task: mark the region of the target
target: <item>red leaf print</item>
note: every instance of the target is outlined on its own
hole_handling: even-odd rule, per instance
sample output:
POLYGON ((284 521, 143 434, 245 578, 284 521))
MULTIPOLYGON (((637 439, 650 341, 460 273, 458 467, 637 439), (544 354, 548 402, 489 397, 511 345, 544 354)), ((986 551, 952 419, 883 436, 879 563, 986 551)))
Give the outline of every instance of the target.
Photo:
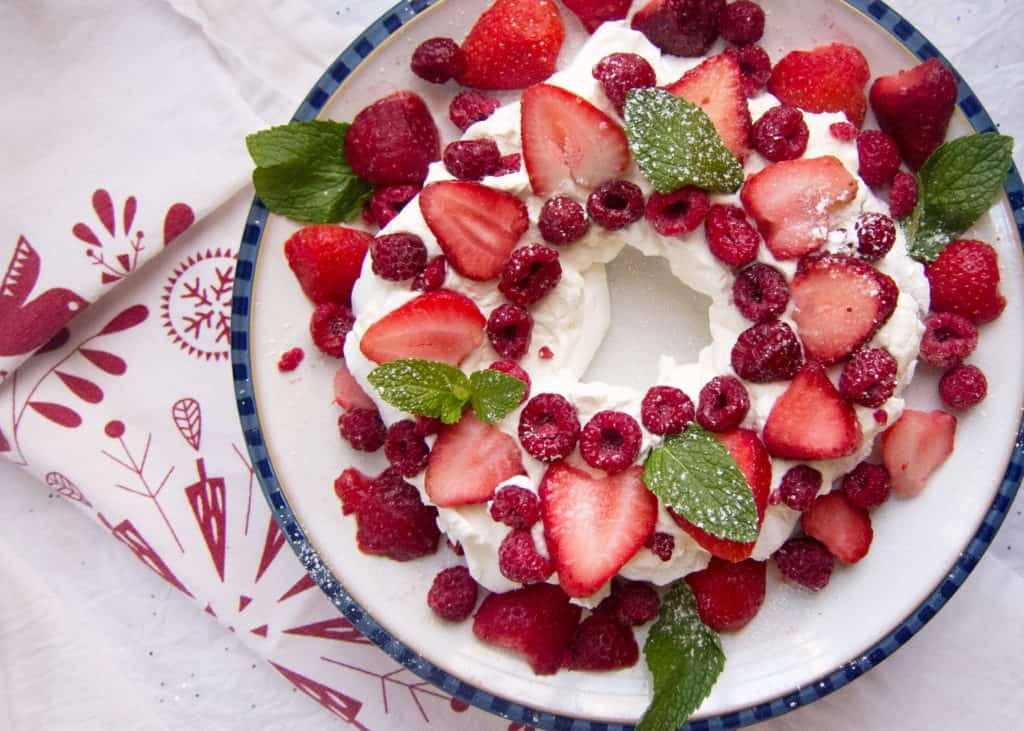
POLYGON ((275 663, 271 662, 272 666, 305 694, 322 705, 333 714, 349 722, 362 731, 369 731, 367 727, 357 721, 356 717, 362 706, 361 702, 338 691, 299 674, 275 663))
POLYGON ((125 235, 130 235, 132 225, 137 208, 137 199, 133 196, 129 196, 125 202, 123 213, 123 228, 125 235))
POLYGON ((69 428, 76 428, 81 425, 82 420, 79 414, 73 410, 63 405, 47 402, 33 401, 28 403, 28 406, 47 419, 59 425, 69 428))
POLYGON ((349 621, 341 617, 338 617, 323 621, 309 624, 284 631, 284 634, 314 637, 323 639, 356 643, 361 644, 371 644, 369 639, 351 625, 349 621))
POLYGON ((299 594, 316 586, 314 579, 307 574, 304 574, 298 581, 277 600, 279 603, 299 594))
POLYGON ((73 226, 72 231, 73 235, 80 240, 88 244, 103 248, 99 239, 89 226, 83 223, 77 223, 73 226))
POLYGON ((129 271, 131 270, 131 257, 126 254, 120 254, 116 256, 117 263, 118 262, 124 270, 129 271))
POLYGON ((226 523, 225 497, 225 483, 222 477, 207 477, 204 460, 200 457, 196 463, 199 480, 185 488, 185 493, 221 581, 224 581, 224 572, 226 541, 225 527, 226 523))
POLYGON ((195 598, 193 594, 180 582, 167 565, 137 530, 129 520, 125 520, 113 528, 102 514, 97 514, 100 520, 113 534, 115 538, 130 548, 143 563, 173 586, 189 597, 195 598))
POLYGON ((274 518, 270 517, 266 536, 257 572, 254 583, 259 581, 282 547, 285 541, 285 538, 274 518))
POLYGON ((102 401, 104 395, 101 388, 91 381, 62 371, 57 371, 56 374, 67 387, 77 396, 88 403, 96 404, 102 401))
POLYGON ((264 624, 260 626, 249 631, 259 636, 266 638, 269 630, 268 625, 264 624))
POLYGON ((125 361, 121 358, 108 352, 90 349, 80 348, 79 353, 101 370, 111 375, 118 376, 122 375, 126 372, 127 366, 125 361))
POLYGON ((110 194, 104 189, 97 189, 94 193, 92 199, 93 207, 99 219, 112 237, 115 233, 114 208, 110 194))
POLYGON ((202 430, 201 408, 198 401, 192 398, 183 398, 173 404, 171 411, 172 418, 177 429, 185 441, 198 451, 200 447, 202 430))
POLYGON ((106 335, 122 331, 136 326, 146 320, 148 316, 148 309, 145 305, 139 304, 127 308, 116 316, 100 331, 99 335, 106 335))
POLYGON ((10 451, 11 447, 9 442, 1 429, 0 430, 0 453, 10 451))
POLYGON ((86 498, 78 487, 68 478, 62 474, 54 471, 48 473, 45 477, 46 484, 59 494, 66 498, 83 504, 88 507, 92 507, 90 501, 86 498))
POLYGON ((176 203, 170 207, 165 216, 163 232, 164 245, 167 246, 182 233, 191 226, 195 219, 195 215, 192 209, 187 205, 183 203, 176 203))

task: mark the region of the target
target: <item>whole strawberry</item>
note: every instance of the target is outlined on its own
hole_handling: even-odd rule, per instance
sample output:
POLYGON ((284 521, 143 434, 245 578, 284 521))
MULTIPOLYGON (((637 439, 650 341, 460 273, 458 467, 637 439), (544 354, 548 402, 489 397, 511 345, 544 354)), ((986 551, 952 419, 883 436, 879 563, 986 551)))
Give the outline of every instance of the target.
POLYGON ((975 240, 957 240, 948 245, 937 259, 926 267, 926 273, 931 289, 931 310, 938 312, 951 312, 965 316, 976 324, 988 322, 998 317, 1006 306, 1006 300, 999 291, 999 274, 997 253, 989 244, 975 240))
POLYGON ((357 114, 346 136, 345 145, 346 160, 357 175, 377 185, 421 185, 426 176, 429 164, 440 158, 440 140, 438 131, 430 112, 425 103, 418 95, 409 91, 397 91, 372 103, 357 114))

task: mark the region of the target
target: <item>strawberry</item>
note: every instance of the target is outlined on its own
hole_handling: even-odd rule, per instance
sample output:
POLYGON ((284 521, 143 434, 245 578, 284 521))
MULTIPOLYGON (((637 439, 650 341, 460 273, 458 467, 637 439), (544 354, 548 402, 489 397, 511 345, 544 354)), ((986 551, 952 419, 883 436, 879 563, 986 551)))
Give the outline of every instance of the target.
POLYGON ((563 0, 563 4, 578 17, 586 30, 591 33, 605 21, 625 19, 633 0, 563 0))
POLYGON ((472 412, 466 412, 456 424, 443 427, 431 451, 425 474, 425 490, 432 503, 441 507, 446 507, 487 502, 492 498, 498 486, 511 477, 525 473, 519 447, 514 438, 506 434, 495 426, 484 424, 472 412))
POLYGON ((714 631, 736 631, 746 625, 758 612, 763 603, 766 591, 766 563, 748 559, 735 564, 713 557, 704 570, 687 575, 685 579, 693 590, 701 620, 714 631))
POLYGON ((926 272, 931 292, 931 310, 938 312, 952 312, 966 317, 978 325, 999 317, 1007 302, 999 290, 1000 276, 996 251, 989 244, 975 240, 957 240, 948 245, 934 262, 927 265, 926 272))
POLYGON ((586 618, 577 628, 562 660, 562 666, 572 670, 597 671, 606 671, 632 667, 639 658, 639 648, 631 627, 620 623, 606 614, 595 613, 586 618))
POLYGON ((540 583, 509 592, 488 594, 474 616, 473 633, 481 641, 521 653, 537 675, 555 674, 579 622, 581 607, 570 603, 568 596, 557 585, 540 583))
POLYGON ((430 112, 422 98, 410 91, 397 91, 372 103, 357 114, 352 123, 345 140, 345 157, 353 171, 362 178, 379 185, 421 185, 426 176, 429 164, 440 158, 440 142, 439 133, 430 112))
POLYGON ((852 504, 845 493, 840 490, 816 498, 809 509, 803 513, 801 520, 804 533, 822 543, 835 558, 847 564, 856 563, 868 553, 873 537, 873 531, 870 517, 867 511, 852 504))
POLYGON ((365 356, 378 364, 402 358, 417 358, 440 361, 456 366, 483 342, 483 330, 485 319, 473 301, 461 294, 442 289, 422 294, 389 313, 369 327, 360 341, 360 349, 365 356))
POLYGON ((791 285, 791 295, 794 307, 792 316, 803 344, 806 356, 827 365, 840 361, 862 346, 892 316, 899 294, 898 289, 892 279, 863 260, 848 255, 824 253, 801 258, 791 285))
POLYGON ((286 240, 284 247, 284 253, 290 267, 307 297, 317 305, 328 302, 349 305, 353 286, 360 275, 363 261, 373 238, 371 234, 355 229, 332 224, 317 224, 301 228, 286 240))
POLYGON ((642 467, 636 466, 615 475, 599 477, 559 461, 549 467, 540 485, 541 507, 546 545, 557 570, 561 587, 573 597, 590 596, 609 580, 643 545, 656 526, 658 499, 647 489, 642 480, 642 467))
POLYGON ((943 464, 953 449, 957 424, 957 417, 940 410, 925 412, 907 409, 897 421, 883 433, 881 441, 884 464, 892 479, 892 490, 899 495, 911 498, 921 492, 932 472, 943 464))
POLYGON ((881 129, 895 139, 903 158, 913 170, 919 169, 935 149, 944 141, 948 125, 955 107, 958 92, 956 77, 939 59, 932 58, 913 68, 876 79, 870 88, 870 102, 881 129))
POLYGON ((372 400, 363 390, 344 364, 337 369, 334 378, 334 388, 335 402, 342 408, 347 411, 359 408, 368 409, 375 409, 376 405, 372 400))
POLYGON ((861 442, 861 428, 853 408, 842 398, 829 379, 822 365, 814 361, 807 361, 783 394, 776 400, 765 424, 762 436, 769 453, 776 457, 800 460, 830 459, 849 455, 856 451, 861 442))
POLYGON ((586 188, 594 188, 624 172, 630 161, 628 142, 623 130, 613 119, 586 100, 562 88, 540 83, 524 91, 521 102, 521 124, 524 162, 533 190, 537 195, 546 196, 554 192, 568 177, 586 188))
POLYGON ((826 242, 829 228, 829 212, 838 205, 853 200, 858 190, 858 183, 837 158, 830 156, 800 159, 771 164, 746 180, 741 192, 741 200, 747 211, 755 220, 768 248, 777 259, 792 259, 817 250, 826 242))
POLYGON ((850 45, 834 43, 807 51, 792 51, 782 58, 773 69, 767 85, 768 91, 779 99, 781 103, 811 112, 844 112, 849 120, 858 127, 862 126, 868 103, 863 89, 870 78, 868 63, 861 51, 850 45))
POLYGON ((485 90, 521 89, 544 80, 554 72, 564 37, 564 29, 559 12, 553 0, 496 0, 493 5, 479 17, 461 45, 466 65, 456 80, 462 85, 485 90))
POLYGON ((749 141, 751 122, 740 66, 732 56, 719 55, 710 57, 694 68, 686 72, 682 77, 667 88, 669 92, 701 107, 713 122, 716 130, 726 146, 742 163, 750 153, 749 141))
POLYGON ((420 193, 419 203, 424 219, 437 239, 450 265, 463 276, 479 281, 494 279, 500 274, 511 252, 529 225, 527 209, 521 200, 515 196, 474 182, 454 181, 429 183, 420 193))

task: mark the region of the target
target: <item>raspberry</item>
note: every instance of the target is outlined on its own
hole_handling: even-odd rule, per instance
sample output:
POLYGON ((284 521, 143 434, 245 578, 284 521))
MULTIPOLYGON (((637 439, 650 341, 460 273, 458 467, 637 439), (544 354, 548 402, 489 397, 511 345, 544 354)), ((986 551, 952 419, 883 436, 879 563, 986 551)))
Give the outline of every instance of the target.
POLYGON ((970 408, 981 402, 987 396, 987 380, 983 372, 974 365, 958 365, 946 372, 939 381, 939 394, 943 401, 952 408, 961 410, 970 408))
POLYGON ((384 445, 386 439, 387 431, 377 409, 356 408, 338 417, 338 426, 341 436, 349 442, 354 450, 369 452, 374 452, 384 445))
POLYGON ((701 189, 692 186, 688 186, 668 194, 652 193, 646 204, 644 215, 658 233, 664 236, 681 236, 694 230, 703 222, 708 212, 709 206, 707 194, 701 189))
POLYGON ((444 148, 443 159, 446 169, 457 179, 469 181, 478 181, 486 176, 496 174, 502 167, 502 158, 499 148, 493 139, 484 138, 480 139, 453 141, 444 148))
POLYGON ((674 551, 675 545, 674 535, 662 532, 653 532, 644 545, 662 561, 666 562, 670 560, 674 551))
POLYGON ((404 208, 420 191, 420 187, 415 185, 393 185, 377 187, 373 192, 367 205, 368 217, 368 222, 381 228, 385 226, 401 212, 404 208))
POLYGON ((527 530, 517 529, 508 533, 501 543, 498 550, 499 568, 503 576, 511 581, 526 585, 540 583, 546 580, 553 573, 554 568, 550 560, 538 553, 531 532, 527 530))
POLYGON ((411 287, 412 290, 428 292, 438 290, 443 286, 446 275, 446 260, 443 255, 439 255, 430 260, 422 271, 414 277, 411 287))
POLYGON ((571 670, 594 671, 607 671, 630 667, 636 664, 639 658, 639 648, 632 629, 603 614, 593 613, 579 624, 562 659, 562 666, 571 670))
POLYGON ((496 493, 490 505, 489 512, 493 520, 515 529, 529 530, 540 518, 540 502, 536 494, 524 488, 513 485, 508 485, 500 488, 496 493))
POLYGON ((513 361, 505 360, 500 360, 492 363, 488 368, 499 371, 516 378, 526 384, 526 389, 520 403, 526 402, 530 395, 531 380, 529 374, 521 367, 513 361))
POLYGON ((511 153, 500 157, 500 167, 491 174, 498 176, 514 173, 520 171, 523 156, 519 153, 511 153))
POLYGON ((781 502, 794 510, 802 512, 810 508, 822 485, 823 477, 819 471, 807 465, 798 464, 788 470, 783 476, 778 489, 781 502))
POLYGON ((718 22, 726 0, 666 0, 656 6, 652 13, 643 14, 643 9, 634 20, 634 28, 641 31, 653 44, 668 54, 687 57, 698 57, 706 54, 718 36, 718 22))
POLYGON ((595 612, 604 613, 611 618, 625 626, 638 626, 654 620, 658 615, 660 607, 660 597, 653 587, 645 582, 633 581, 617 582, 612 585, 611 595, 599 604, 595 612))
POLYGON ((622 115, 627 94, 631 89, 652 87, 656 85, 656 75, 652 67, 643 57, 633 53, 613 53, 601 59, 592 69, 592 76, 601 83, 606 95, 620 115, 622 115))
POLYGON ((806 150, 809 132, 801 111, 795 107, 781 105, 769 108, 753 125, 751 131, 752 144, 759 153, 772 162, 791 160, 801 157, 806 150))
POLYGON ((879 407, 891 397, 895 388, 898 364, 889 352, 881 348, 866 348, 856 352, 845 365, 841 374, 838 387, 840 395, 845 399, 853 403, 872 408, 879 407))
POLYGON ((735 631, 746 625, 758 612, 763 602, 766 589, 766 567, 764 563, 748 559, 735 564, 716 557, 712 557, 710 562, 704 570, 687 575, 684 579, 690 584, 696 598, 699 615, 704 623, 715 631, 735 631))
POLYGON ((549 346, 542 346, 538 352, 540 358, 544 360, 549 360, 554 357, 554 353, 549 346))
POLYGON ((486 325, 486 333, 495 351, 504 359, 517 360, 527 352, 531 338, 533 323, 533 319, 529 312, 516 305, 507 304, 501 305, 491 312, 486 325))
POLYGON ((835 122, 829 126, 829 131, 832 137, 840 141, 853 141, 857 139, 860 131, 856 126, 849 122, 835 122))
POLYGON ((778 320, 757 323, 744 331, 739 335, 731 353, 731 363, 733 368, 742 379, 758 383, 793 379, 803 362, 802 351, 798 337, 787 324, 778 320))
POLYGON ((290 372, 295 370, 304 358, 304 351, 300 348, 296 347, 287 351, 280 356, 277 367, 280 372, 290 372))
POLYGON ((969 318, 977 325, 993 320, 1005 309, 1006 301, 999 291, 1000 276, 996 251, 989 245, 977 240, 957 240, 948 245, 934 262, 926 266, 926 275, 929 281, 931 294, 931 310, 938 312, 953 312, 969 318))
POLYGON ((891 213, 894 218, 901 219, 911 214, 917 202, 917 185, 915 176, 906 172, 898 172, 893 180, 889 195, 891 213))
POLYGON ((891 218, 883 214, 868 212, 860 215, 856 220, 855 227, 858 241, 857 250, 861 258, 873 262, 885 256, 891 249, 895 242, 896 234, 895 224, 891 218))
POLYGON ((727 5, 719 16, 718 27, 719 34, 728 42, 738 45, 743 45, 753 43, 759 40, 763 35, 765 23, 765 13, 759 6, 749 0, 738 0, 727 5))
POLYGON ((422 416, 415 416, 416 432, 419 436, 424 437, 439 433, 444 424, 440 419, 432 417, 422 416))
POLYGON ((345 160, 356 175, 376 185, 422 184, 428 171, 429 165, 440 157, 440 136, 431 112, 421 97, 410 91, 397 91, 372 103, 356 114, 345 136, 344 149, 345 160))
POLYGON ((888 421, 888 413, 883 409, 878 409, 873 412, 873 417, 876 423, 880 425, 885 425, 888 421))
POLYGON ((749 98, 755 96, 765 87, 770 76, 772 68, 770 58, 761 46, 753 44, 744 46, 729 47, 725 49, 724 53, 735 60, 739 66, 741 71, 744 94, 749 98))
POLYGON ((891 493, 892 485, 890 475, 883 465, 861 462, 851 471, 844 476, 842 486, 849 502, 855 506, 868 510, 878 507, 886 501, 891 493))
POLYGON ((442 84, 461 75, 465 67, 465 59, 459 46, 452 38, 436 37, 425 41, 416 48, 411 59, 411 69, 415 75, 431 83, 442 84))
POLYGON ((546 462, 553 462, 568 456, 576 446, 580 433, 580 425, 576 411, 572 404, 560 394, 544 393, 535 396, 527 402, 520 415, 518 430, 519 439, 527 453, 539 460, 546 462))
POLYGON ((602 184, 588 196, 587 211, 591 219, 600 226, 609 230, 617 230, 640 219, 644 212, 644 202, 642 190, 633 183, 622 180, 614 180, 602 184))
POLYGON ((393 423, 387 430, 384 448, 386 457, 391 466, 396 472, 404 477, 412 477, 420 473, 426 466, 431 451, 419 431, 418 423, 410 418, 393 423))
POLYGON ((605 410, 595 414, 583 429, 580 438, 580 451, 585 462, 592 467, 603 470, 610 474, 615 474, 631 466, 639 453, 642 439, 642 434, 639 426, 634 418, 623 412, 605 410))
POLYGON ((465 566, 455 566, 443 570, 436 575, 428 593, 427 603, 437 616, 445 620, 455 622, 467 619, 472 613, 478 597, 478 585, 465 566))
POLYGON ((749 320, 756 322, 763 322, 780 317, 785 310, 789 300, 790 292, 786 277, 777 269, 767 264, 755 263, 737 274, 732 289, 733 301, 743 316, 749 320))
POLYGON ((686 426, 694 417, 694 406, 692 400, 680 389, 669 386, 654 386, 648 390, 643 399, 641 406, 641 419, 644 426, 651 434, 662 435, 678 433, 684 430, 686 426))
POLYGON ((528 306, 540 300, 554 288, 560 280, 562 271, 558 251, 538 244, 532 244, 514 250, 505 265, 501 273, 498 288, 510 301, 522 307, 528 306))
POLYGON ((343 515, 350 515, 361 508, 363 499, 369 490, 372 482, 371 478, 354 468, 347 468, 334 481, 335 494, 341 502, 343 515))
POLYGON ((423 504, 419 491, 390 468, 373 480, 366 493, 359 502, 355 515, 357 523, 357 546, 362 552, 372 555, 381 555, 399 561, 410 560, 436 552, 440 536, 437 526, 437 509, 423 504))
POLYGON ((568 244, 577 241, 585 235, 589 228, 589 222, 581 205, 571 198, 565 197, 555 197, 546 201, 542 208, 539 216, 538 225, 542 238, 548 243, 558 245, 568 244))
POLYGON ((460 131, 465 132, 472 124, 489 118, 501 104, 499 100, 474 91, 464 91, 455 95, 449 107, 449 117, 452 122, 460 131))
POLYGON ((727 265, 737 267, 743 266, 753 261, 756 256, 760 241, 760 236, 747 220, 744 211, 735 205, 714 204, 708 211, 705 221, 705 231, 709 249, 714 256, 727 265))
POLYGON ((724 432, 738 427, 745 417, 750 407, 749 396, 746 389, 739 380, 731 376, 717 376, 710 380, 700 391, 695 420, 704 428, 714 432, 724 432))
POLYGON ((312 314, 310 322, 310 333, 315 346, 326 354, 338 358, 342 358, 345 341, 355 322, 355 316, 347 306, 330 302, 325 302, 316 306, 312 314))
POLYGON ((859 161, 859 175, 871 186, 880 186, 891 182, 898 171, 901 160, 898 146, 892 138, 883 132, 875 130, 868 130, 860 133, 856 141, 859 161))
POLYGON ((421 238, 414 234, 405 232, 379 236, 371 243, 370 250, 373 273, 388 281, 401 281, 413 278, 423 270, 427 262, 427 249, 421 238))
POLYGON ((460 556, 464 556, 464 550, 459 542, 453 543, 450 538, 446 539, 446 543, 455 555, 460 556))
POLYGON ((790 538, 773 556, 780 571, 786 579, 814 591, 819 591, 828 584, 835 564, 835 559, 823 544, 810 537, 790 538))
POLYGON ((974 351, 978 341, 978 329, 967 317, 950 312, 932 313, 924 320, 925 332, 920 343, 920 354, 923 360, 931 365, 942 368, 949 368, 959 364, 974 351))

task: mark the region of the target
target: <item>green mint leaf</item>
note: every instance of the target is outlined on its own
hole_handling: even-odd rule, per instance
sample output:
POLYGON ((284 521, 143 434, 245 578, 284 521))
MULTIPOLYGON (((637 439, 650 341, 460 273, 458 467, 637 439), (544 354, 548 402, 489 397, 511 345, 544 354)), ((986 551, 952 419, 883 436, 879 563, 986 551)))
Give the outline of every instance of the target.
POLYGON ((470 381, 462 371, 444 363, 415 359, 402 359, 385 363, 377 367, 369 374, 368 379, 384 400, 407 413, 438 418, 447 424, 454 424, 460 419, 464 406, 469 402, 471 394, 470 381))
POLYGON ((652 88, 639 88, 628 92, 625 108, 626 133, 631 151, 643 174, 659 193, 669 193, 691 184, 708 191, 732 193, 739 189, 744 179, 742 166, 725 145, 716 131, 713 122, 700 107, 663 90, 652 88))
POLYGON ((718 635, 701 622, 693 593, 686 581, 679 581, 663 599, 657 620, 652 626, 644 647, 645 661, 653 677, 653 700, 636 727, 636 731, 676 731, 707 697, 724 668, 725 658, 718 635))
POLYGON ((946 246, 976 222, 991 206, 1000 192, 1012 165, 1013 138, 992 132, 968 135, 943 144, 932 154, 918 173, 918 201, 907 228, 909 253, 915 258, 927 262, 934 261, 946 246))
POLYGON ((652 450, 645 463, 643 477, 646 486, 666 504, 708 533, 723 539, 739 542, 749 542, 757 539, 759 530, 757 510, 752 491, 739 467, 727 449, 709 432, 691 422, 683 433, 666 436, 663 444, 652 450))
POLYGON ((526 390, 526 384, 521 380, 496 370, 486 369, 471 373, 470 380, 472 390, 471 405, 478 418, 485 423, 491 424, 501 420, 518 406, 526 390))
POLYGON ((256 167, 253 173, 253 181, 257 194, 271 212, 302 222, 317 223, 348 221, 359 215, 372 191, 372 185, 355 174, 347 162, 344 153, 345 140, 350 124, 324 120, 293 122, 248 135, 245 142, 256 167))

